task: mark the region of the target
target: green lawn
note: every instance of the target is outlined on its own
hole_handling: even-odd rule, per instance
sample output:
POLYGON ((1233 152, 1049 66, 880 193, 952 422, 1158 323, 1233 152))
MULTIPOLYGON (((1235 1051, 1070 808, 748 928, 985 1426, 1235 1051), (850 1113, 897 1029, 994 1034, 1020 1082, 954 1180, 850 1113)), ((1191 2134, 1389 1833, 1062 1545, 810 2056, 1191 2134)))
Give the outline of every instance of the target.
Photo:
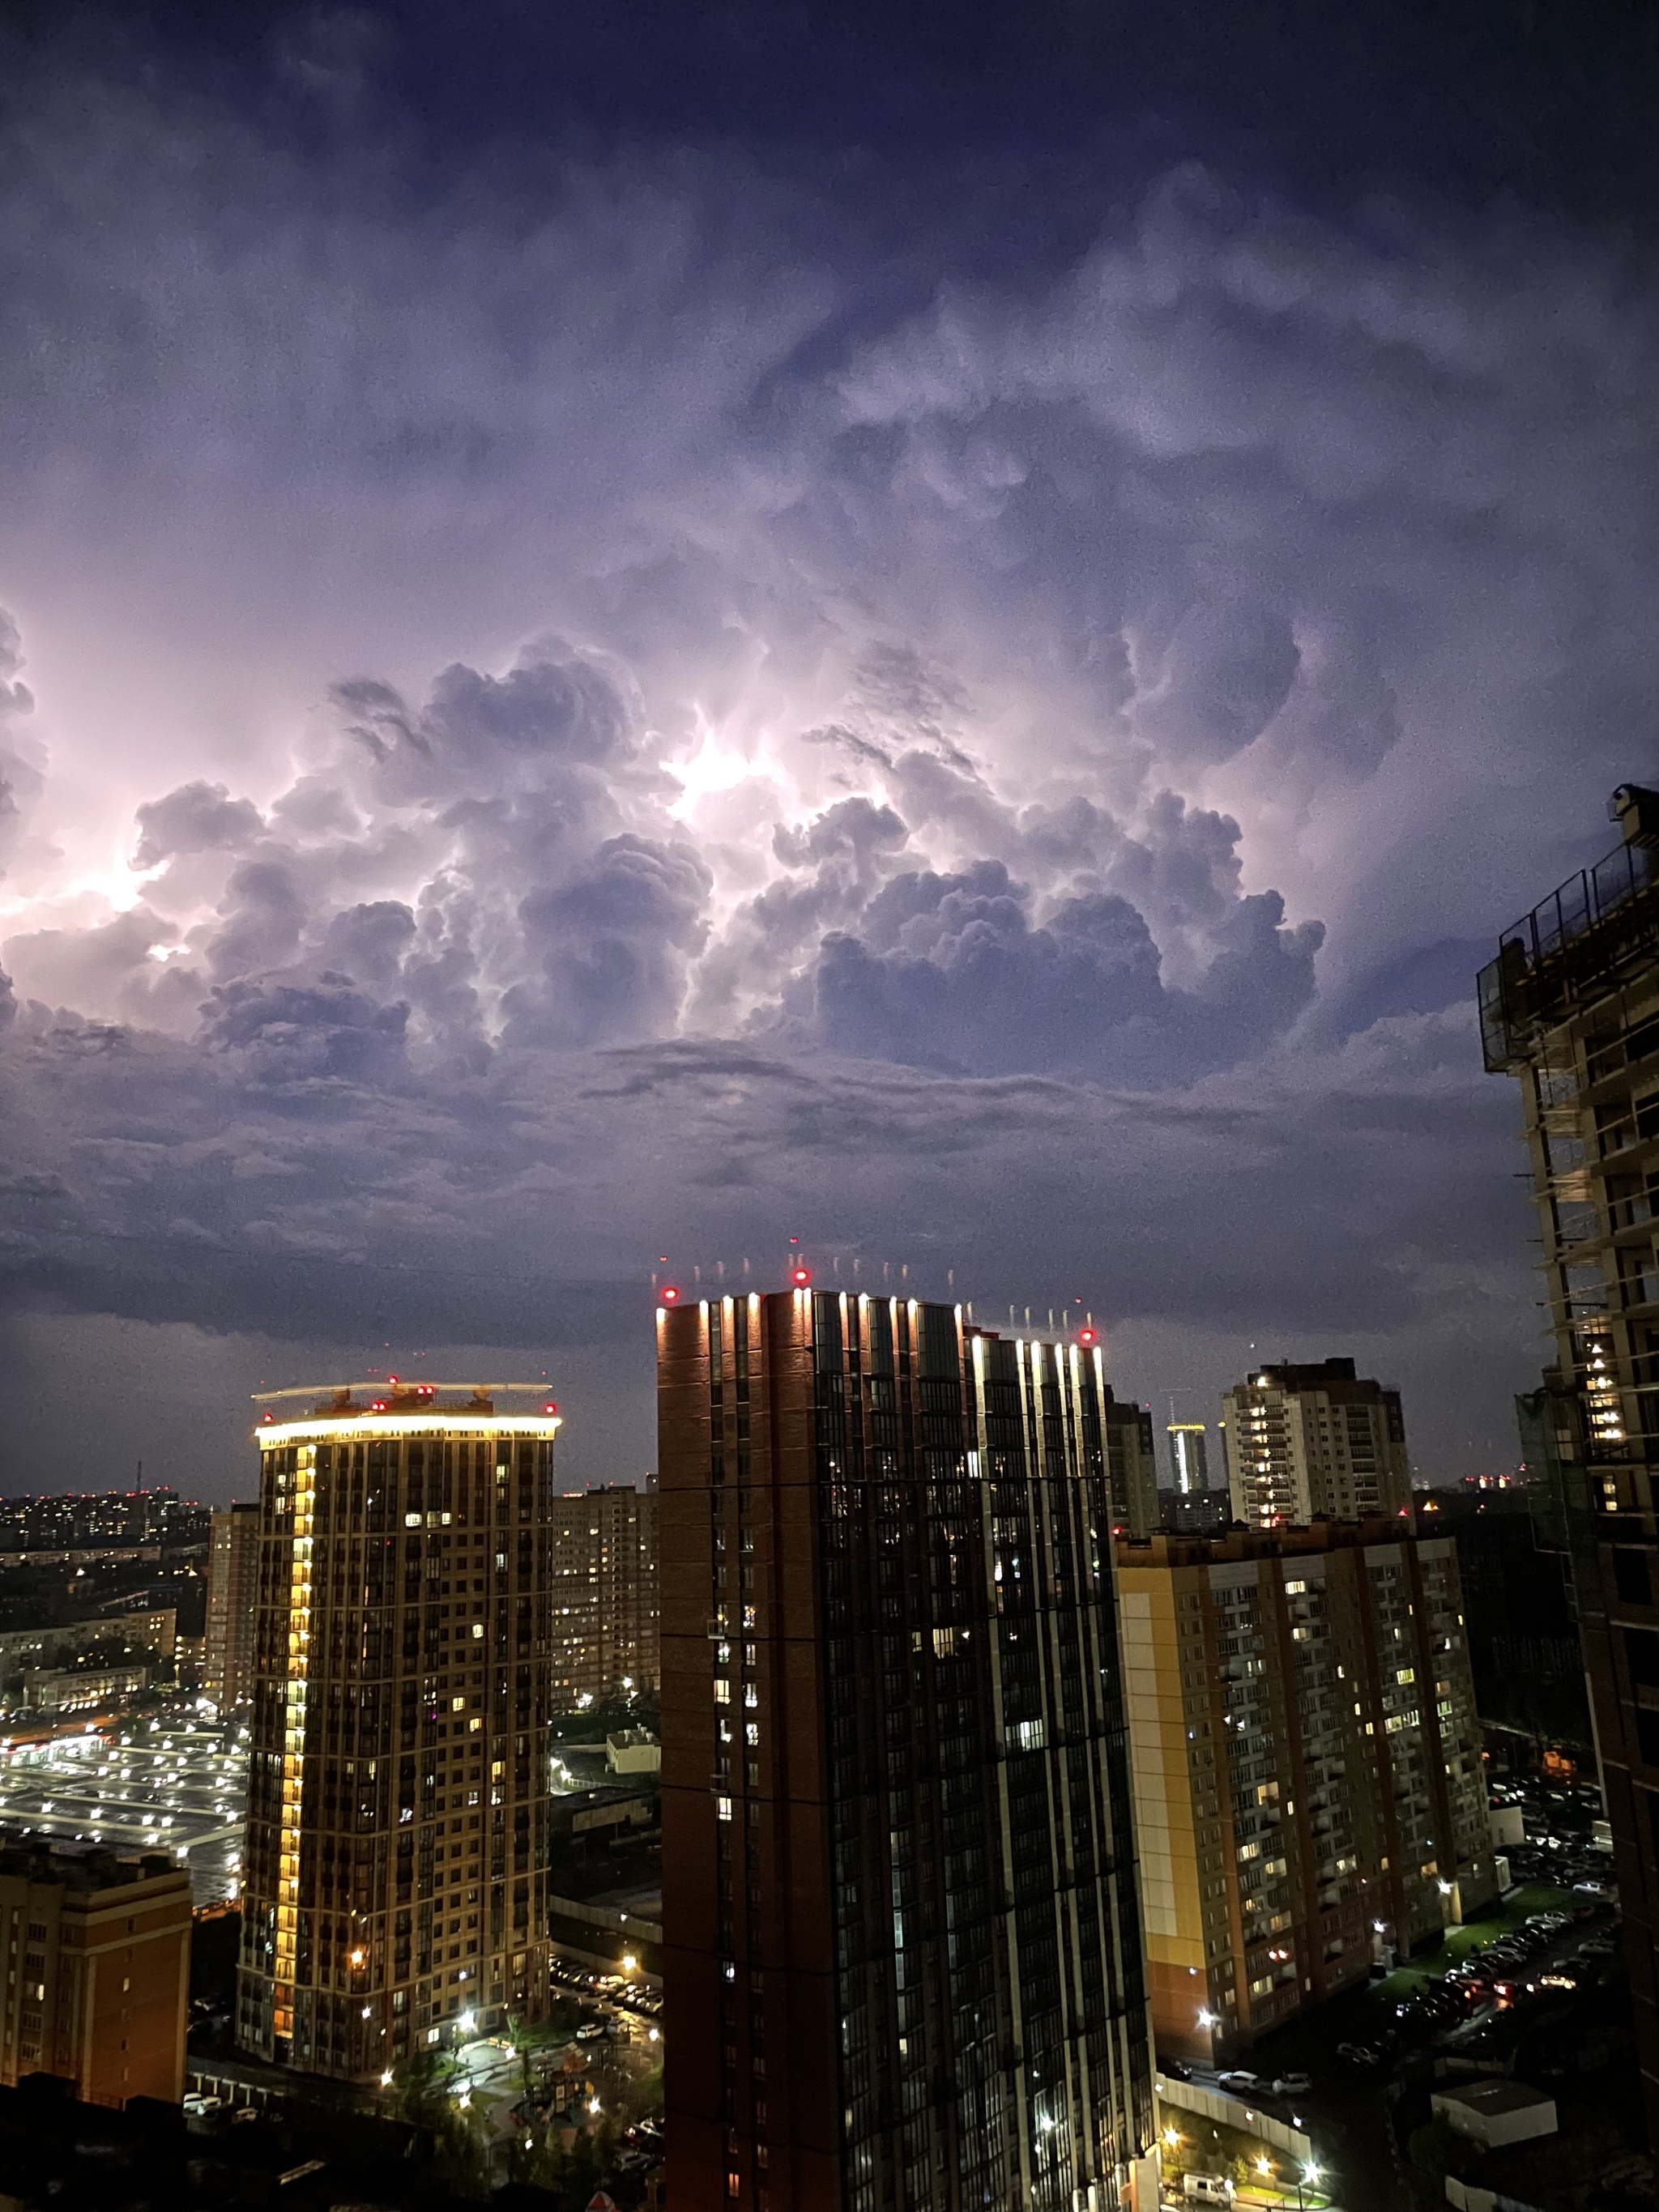
POLYGON ((1408 1996, 1430 1978, 1442 1974, 1462 1961, 1471 1950, 1518 1926, 1532 1914, 1553 1910, 1570 1911, 1583 1900, 1569 1890, 1538 1883, 1518 1887, 1494 1916, 1448 1929, 1441 1948, 1419 1955, 1413 1964, 1398 1968, 1384 1980, 1371 1985, 1372 1995, 1392 2004, 1408 1996))

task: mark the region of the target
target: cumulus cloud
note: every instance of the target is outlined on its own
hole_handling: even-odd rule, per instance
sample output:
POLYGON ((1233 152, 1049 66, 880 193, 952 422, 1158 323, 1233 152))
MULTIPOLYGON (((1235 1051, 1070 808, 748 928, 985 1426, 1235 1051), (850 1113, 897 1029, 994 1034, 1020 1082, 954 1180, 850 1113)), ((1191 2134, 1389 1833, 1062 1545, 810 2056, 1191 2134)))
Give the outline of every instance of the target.
POLYGON ((93 85, 30 121, 13 313, 29 438, 9 483, 15 530, 50 580, 51 682, 0 632, 2 735, 0 837, 14 826, 3 952, 20 1004, 3 1064, 29 1206, 3 1259, 13 1296, 280 1334, 304 1282, 307 1318, 467 1335, 613 1324, 659 1243, 727 1256, 801 1227, 848 1260, 888 1249, 1032 1298, 1058 1273, 1108 1311, 1226 1334, 1364 1326, 1413 1357, 1471 1327, 1489 1400, 1527 1376, 1503 1092, 1482 1082, 1460 1000, 1468 950, 1594 846, 1601 788, 1643 769, 1652 674, 1651 317, 1583 246, 1471 226, 1431 234, 1398 210, 1322 223, 1188 167, 1152 181, 1060 268, 872 271, 866 237, 738 155, 640 152, 406 192, 343 135, 310 168, 241 117, 93 85), (70 452, 85 494, 67 520, 53 457, 70 452))

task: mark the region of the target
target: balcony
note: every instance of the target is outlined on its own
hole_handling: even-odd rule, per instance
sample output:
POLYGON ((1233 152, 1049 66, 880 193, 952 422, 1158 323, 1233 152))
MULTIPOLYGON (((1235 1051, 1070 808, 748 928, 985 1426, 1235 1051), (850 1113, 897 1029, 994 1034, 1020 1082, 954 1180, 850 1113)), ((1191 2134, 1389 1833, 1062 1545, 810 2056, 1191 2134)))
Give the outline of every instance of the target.
MULTIPOLYGON (((1527 1062, 1535 1029, 1565 1018, 1584 988, 1606 976, 1633 953, 1650 951, 1656 932, 1652 890, 1659 880, 1659 857, 1647 842, 1623 842, 1595 866, 1571 877, 1500 937, 1498 957, 1479 974, 1477 992, 1485 1064, 1491 1073, 1514 1072, 1527 1062)), ((1654 835, 1654 826, 1644 819, 1636 825, 1639 836, 1654 835)))

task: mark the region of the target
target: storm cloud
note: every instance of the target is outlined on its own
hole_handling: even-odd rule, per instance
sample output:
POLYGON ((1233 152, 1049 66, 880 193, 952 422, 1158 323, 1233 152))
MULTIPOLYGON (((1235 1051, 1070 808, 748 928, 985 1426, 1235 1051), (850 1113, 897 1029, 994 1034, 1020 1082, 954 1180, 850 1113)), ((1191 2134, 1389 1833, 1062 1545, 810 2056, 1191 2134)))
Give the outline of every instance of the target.
POLYGON ((1046 1309, 1080 1297, 1109 1322, 1125 1389, 1210 1396, 1250 1347, 1362 1350, 1403 1385, 1419 1459, 1437 1472, 1510 1452, 1504 1402, 1537 1357, 1508 1099, 1479 1073, 1467 971, 1485 939, 1601 843, 1606 789, 1650 769, 1655 580, 1652 304, 1591 241, 1512 215, 1475 220, 1374 203, 1323 217, 1196 162, 1147 173, 1072 252, 1000 276, 930 230, 933 257, 878 258, 866 218, 720 144, 495 163, 414 189, 391 143, 330 133, 310 160, 234 104, 89 73, 20 122, 0 275, 16 362, 0 664, 6 1189, 0 1270, 15 1310, 58 1316, 64 1358, 97 1317, 294 1342, 592 1349, 644 1329, 653 1267, 768 1269, 795 1234, 832 1274, 1046 1309))

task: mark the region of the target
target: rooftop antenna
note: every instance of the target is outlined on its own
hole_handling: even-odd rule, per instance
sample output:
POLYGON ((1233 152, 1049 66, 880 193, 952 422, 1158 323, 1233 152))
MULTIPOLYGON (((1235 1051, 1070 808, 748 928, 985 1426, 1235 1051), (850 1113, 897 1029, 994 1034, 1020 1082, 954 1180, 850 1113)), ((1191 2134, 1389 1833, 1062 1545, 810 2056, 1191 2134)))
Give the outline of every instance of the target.
POLYGON ((1029 1328, 1031 1325, 1031 1310, 1029 1304, 1024 1308, 1024 1319, 1025 1326, 1029 1328))
POLYGON ((724 1261, 720 1260, 716 1261, 716 1275, 719 1281, 723 1282, 725 1279, 725 1273, 724 1261))

